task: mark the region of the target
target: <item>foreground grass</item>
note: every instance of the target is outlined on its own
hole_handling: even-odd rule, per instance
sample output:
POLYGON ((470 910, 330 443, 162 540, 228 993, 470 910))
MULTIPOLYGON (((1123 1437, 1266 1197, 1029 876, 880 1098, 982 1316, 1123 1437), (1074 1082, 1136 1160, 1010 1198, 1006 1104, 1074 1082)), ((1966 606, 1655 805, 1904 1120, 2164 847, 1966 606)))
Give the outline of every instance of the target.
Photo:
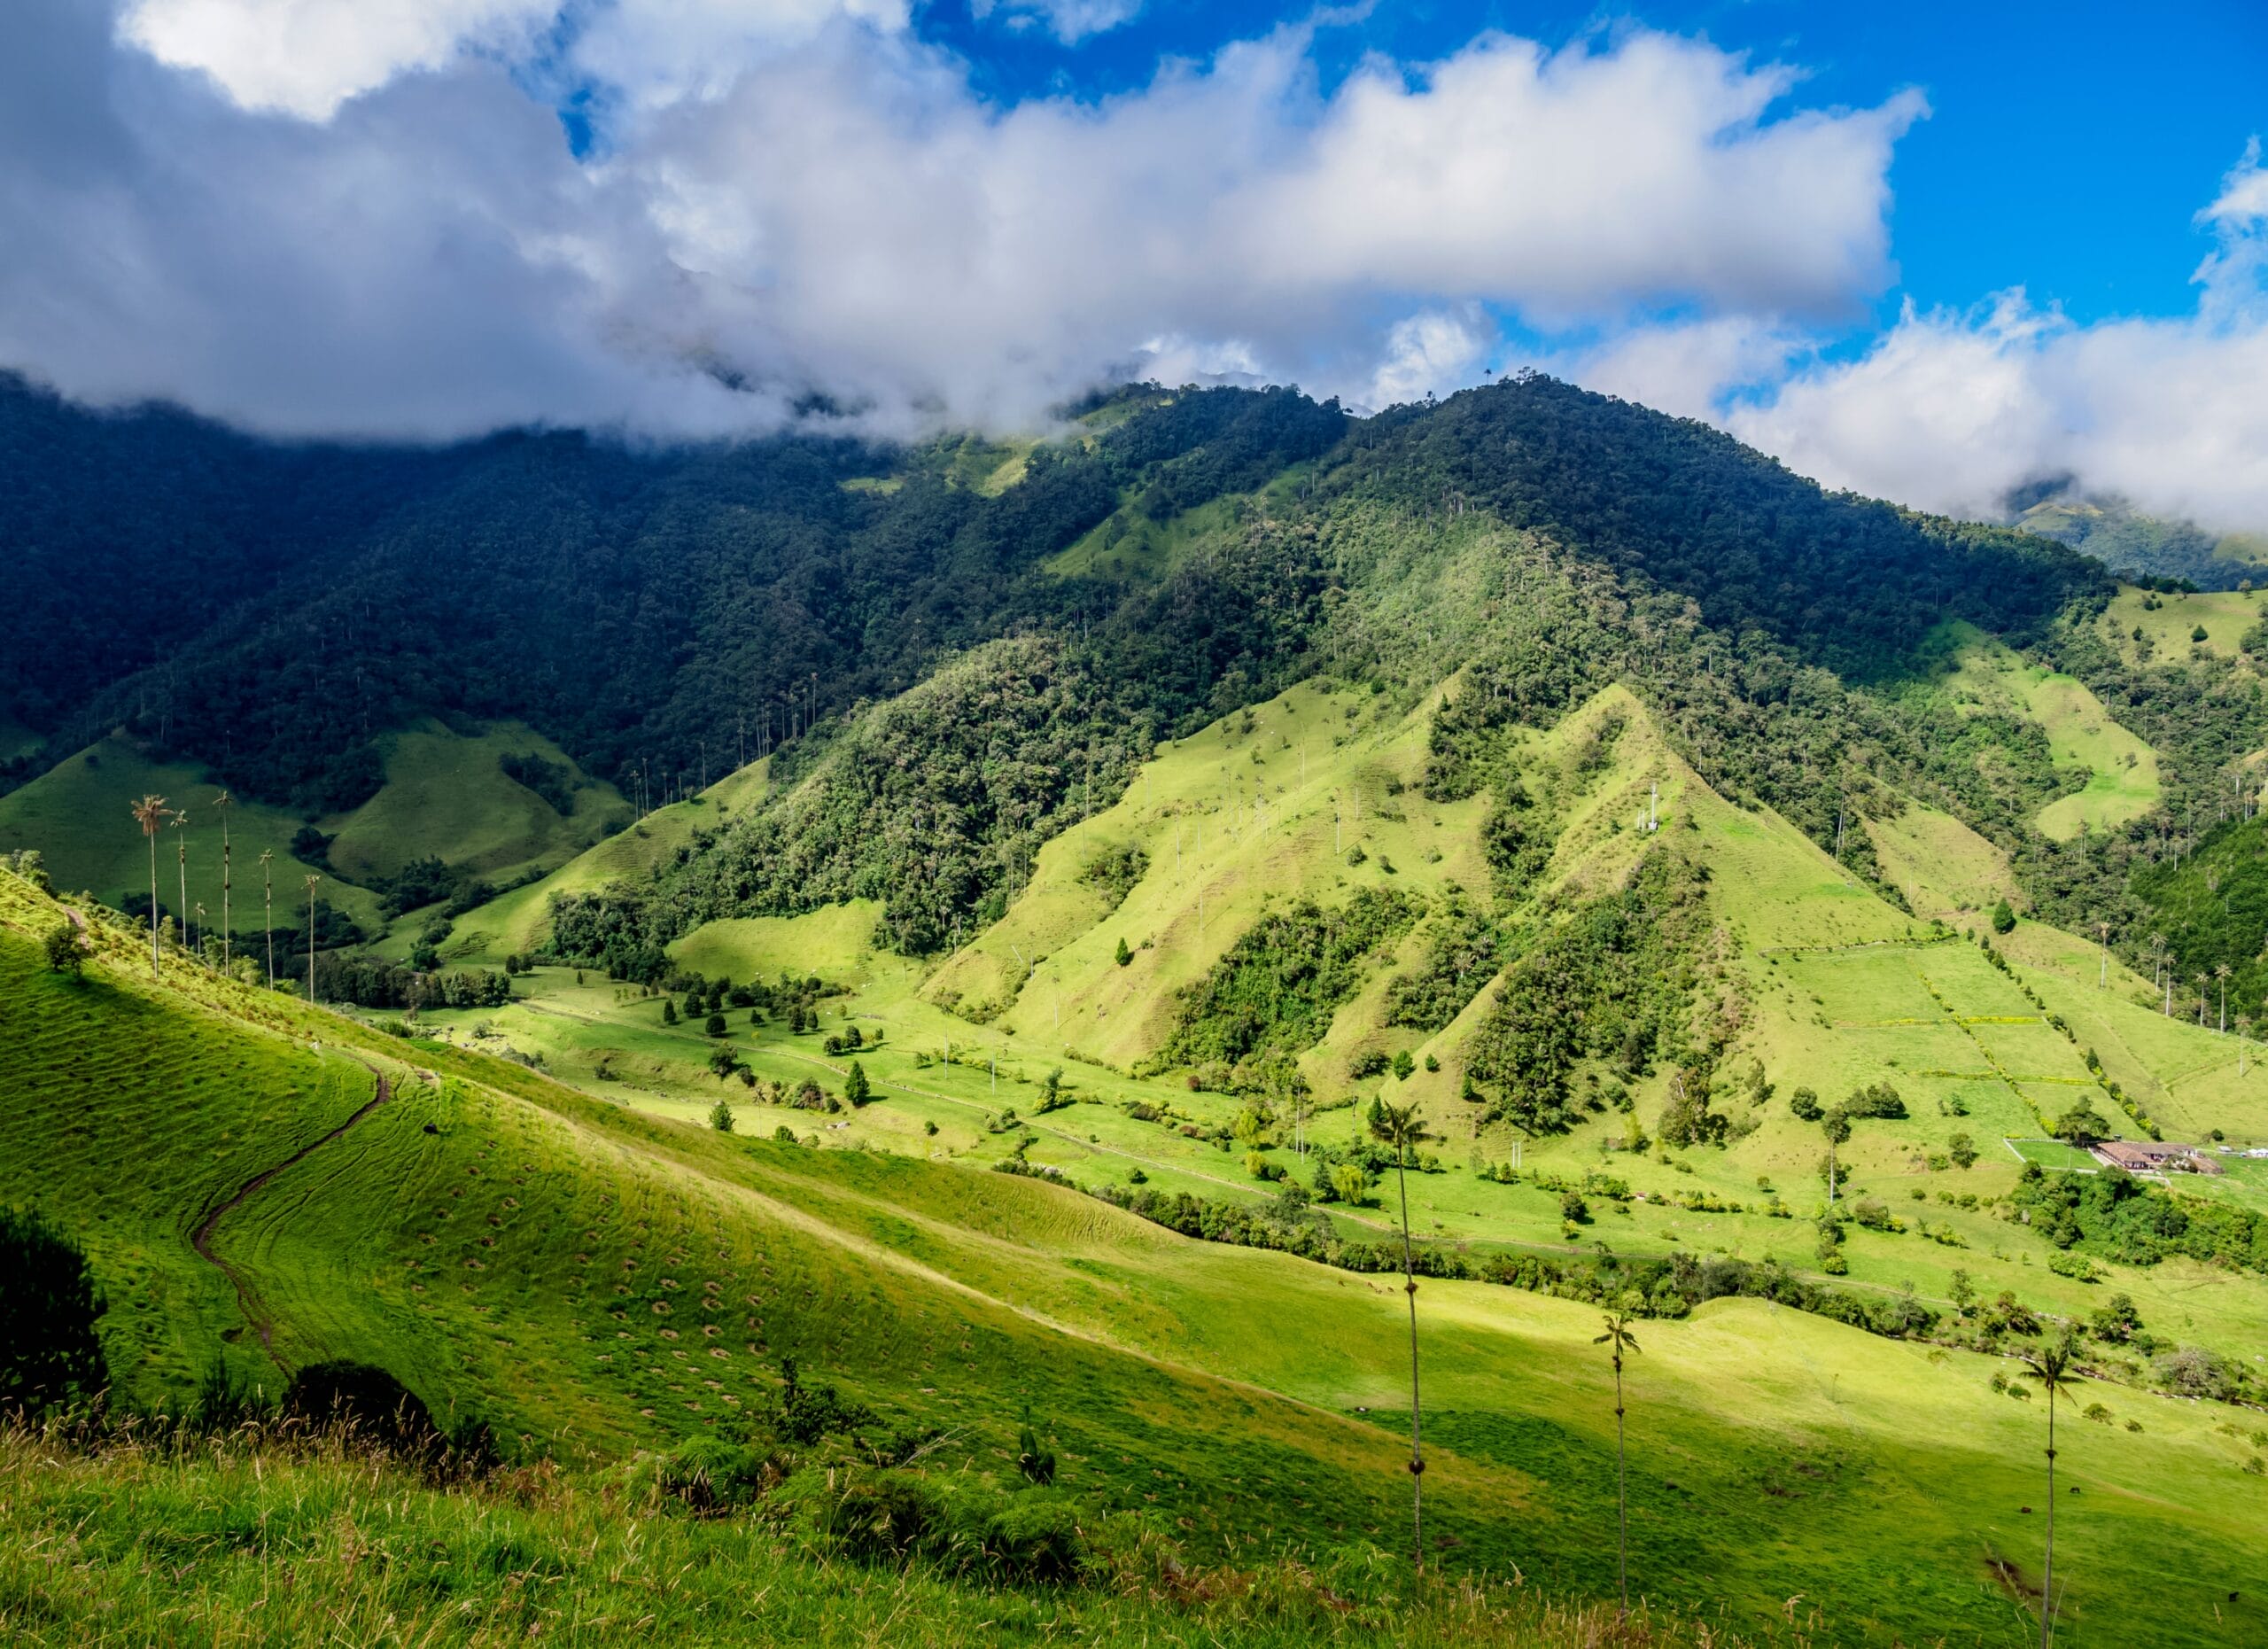
POLYGON ((1814 1641, 1816 1619, 1746 1640, 1642 1608, 1622 1624, 1610 1605, 1565 1605, 1521 1584, 1456 1578, 1411 1587, 1405 1568, 1381 1552, 1347 1554, 1319 1567, 1284 1559, 1239 1570, 1187 1568, 1153 1533, 1126 1529, 1088 1584, 1016 1591, 962 1583, 918 1567, 866 1567, 829 1556, 794 1531, 760 1518, 695 1518, 622 1474, 592 1478, 532 1467, 445 1490, 334 1439, 292 1449, 255 1436, 77 1452, 41 1435, 14 1430, 0 1436, 0 1632, 17 1644, 396 1645, 656 1642, 910 1645, 1079 1641, 1155 1645, 1658 1645, 1814 1641))

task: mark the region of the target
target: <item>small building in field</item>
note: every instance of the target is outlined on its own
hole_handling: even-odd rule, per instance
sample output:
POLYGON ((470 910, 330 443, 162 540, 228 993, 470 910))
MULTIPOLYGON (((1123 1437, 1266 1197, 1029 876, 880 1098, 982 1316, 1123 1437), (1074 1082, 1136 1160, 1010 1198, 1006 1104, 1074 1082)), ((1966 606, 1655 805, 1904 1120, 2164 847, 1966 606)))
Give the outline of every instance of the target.
POLYGON ((2197 1147, 2180 1143, 2149 1140, 2116 1140, 2096 1143, 2091 1152, 2101 1163, 2133 1173, 2163 1173, 2177 1171, 2219 1175, 2225 1172, 2222 1166, 2197 1147))

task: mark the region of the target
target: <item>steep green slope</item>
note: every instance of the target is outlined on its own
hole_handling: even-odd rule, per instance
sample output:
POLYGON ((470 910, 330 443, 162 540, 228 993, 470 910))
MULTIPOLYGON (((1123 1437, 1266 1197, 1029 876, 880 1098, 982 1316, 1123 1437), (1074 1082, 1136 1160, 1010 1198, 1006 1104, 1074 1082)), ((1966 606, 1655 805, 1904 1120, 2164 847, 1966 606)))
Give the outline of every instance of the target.
MULTIPOLYGON (((122 935, 78 984, 38 970, 21 938, 53 909, 8 880, 0 945, 12 1018, 50 1052, 9 1050, 9 1069, 35 1074, 11 1118, 6 1195, 34 1198, 87 1233, 105 1272, 135 1240, 186 1273, 183 1229, 242 1189, 241 1167, 210 1153, 244 1118, 223 1104, 172 1108, 163 1129, 129 1129, 124 1113, 159 1105, 185 1056, 120 1015, 177 1015, 186 1038, 220 1067, 266 1072, 281 1104, 303 1069, 338 1068, 345 1081, 276 1146, 296 1148, 382 1075, 392 1097, 226 1210, 210 1244, 247 1283, 250 1312, 221 1287, 118 1294, 105 1340, 132 1346, 160 1318, 179 1350, 146 1366, 154 1384, 217 1352, 259 1370, 262 1325, 278 1363, 353 1355, 392 1366, 433 1404, 585 1456, 723 1423, 769 1388, 769 1359, 790 1353, 891 1410, 999 1442, 1027 1403, 1056 1437, 1072 1489, 1102 1505, 1153 1510, 1200 1548, 1394 1540, 1402 1485, 1393 1422, 1405 1326, 1395 1291, 1287 1256, 1186 1241, 1062 1187, 907 1157, 742 1140, 579 1099, 533 1074, 431 1043, 408 1044, 171 966, 157 987, 122 935), (60 1134, 91 1084, 125 1108, 85 1152, 30 1154, 26 1140, 60 1134), (129 1191, 144 1159, 177 1167, 129 1191)), ((1986 1629, 2007 1606, 1976 1574, 1978 1549, 2024 1568, 2027 1528, 1999 1512, 2028 1496, 2036 1418, 1987 1388, 1983 1358, 1890 1343, 1803 1314, 1728 1301, 1649 1328, 1635 1429, 1634 1557, 1654 1592, 1721 1602, 1738 1622, 1764 1622, 1799 1588, 1852 1639, 1986 1629), (1794 1497, 1814 1538, 1787 1542, 1775 1501, 1794 1497), (1868 1555, 1896 1545, 1908 1582, 1890 1589, 1868 1555)), ((1511 1565, 1557 1585, 1603 1587, 1612 1566, 1611 1404, 1590 1307, 1477 1283, 1428 1283, 1419 1303, 1433 1436, 1427 1522, 1456 1564, 1511 1565)), ((2206 1412, 2105 1387, 2113 1411, 2141 1418, 2145 1433, 2091 1432, 2065 1460, 2089 1496, 2064 1531, 2082 1641, 2177 1642, 2239 1578, 2253 1484, 2234 1468, 2206 1412), (2148 1616, 2124 1606, 2155 1575, 2148 1616)))

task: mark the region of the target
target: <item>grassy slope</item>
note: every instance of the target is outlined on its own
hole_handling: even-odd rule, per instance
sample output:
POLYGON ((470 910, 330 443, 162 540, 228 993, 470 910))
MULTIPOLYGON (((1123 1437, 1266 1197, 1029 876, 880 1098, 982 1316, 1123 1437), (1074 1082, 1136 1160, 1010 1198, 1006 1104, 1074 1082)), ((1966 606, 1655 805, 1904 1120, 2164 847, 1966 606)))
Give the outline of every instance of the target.
MULTIPOLYGON (((1070 1484, 1104 1504, 1150 1508, 1208 1548, 1395 1538, 1394 1419, 1403 1318, 1395 1289, 1276 1256, 1189 1243, 1060 1189, 897 1157, 746 1144, 578 1101, 524 1072, 448 1052, 369 1040, 356 1027, 191 978, 222 1009, 242 1001, 274 1015, 284 1039, 138 984, 126 950, 82 986, 27 974, 19 942, 0 937, 13 999, 96 1062, 127 1038, 67 1015, 177 1015, 215 1062, 290 1072, 309 1028, 325 1026, 402 1084, 402 1097, 270 1185, 221 1226, 221 1253, 253 1278, 285 1362, 342 1354, 386 1361, 439 1405, 470 1404, 566 1451, 609 1452, 711 1423, 763 1385, 765 1351, 791 1350, 897 1408, 996 1435, 1027 1399, 1057 1434, 1070 1484)), ((1987 1552, 2027 1565, 2038 1413, 1988 1391, 1982 1359, 1887 1344, 1802 1315, 1728 1301, 1684 1323, 1649 1324, 1634 1381, 1632 1536, 1642 1589, 1720 1600, 1736 1622, 1762 1622, 1800 1590, 1851 1639, 1994 1629, 2008 1606, 1978 1567, 1987 1552), (1896 1544, 1900 1582, 1888 1586, 1867 1555, 1896 1544)), ((1421 1302, 1433 1441, 1428 1523, 1467 1556, 1592 1590, 1609 1575, 1611 1400, 1589 1309, 1477 1285, 1427 1285, 1421 1302)), ((2083 1620, 2070 1641, 2181 1642, 2214 1590, 2237 1587, 2255 1488, 2203 1412, 2113 1389, 2111 1407, 2145 1420, 2143 1436, 2088 1427, 2067 1446, 2065 1469, 2085 1491, 2061 1531, 2083 1620), (2157 1600, 2148 1620, 2118 1600, 2143 1590, 2157 1600)), ((188 1268, 164 1188, 122 1194, 97 1162, 67 1163, 30 1188, 83 1229, 129 1228, 188 1268)), ((209 1356, 236 1313, 222 1290, 124 1302, 105 1329, 114 1348, 154 1318, 209 1356)), ((209 1202, 241 1166, 204 1160, 235 1116, 183 1108, 161 1135, 188 1202, 209 1202)), ((36 1084, 19 1114, 52 1124, 65 1094, 36 1084)), ((152 1079, 114 1066, 97 1073, 108 1088, 146 1097, 152 1079)), ((15 894, 6 919, 36 921, 36 906, 15 894)), ((307 1128, 355 1094, 353 1081, 307 1128)), ((243 1334, 230 1354, 259 1366, 243 1334)), ((118 1236, 97 1249, 107 1275, 118 1236)))
POLYGON ((630 828, 600 840, 540 880, 509 891, 465 914, 455 922, 446 948, 449 955, 478 964, 500 965, 504 955, 539 949, 548 932, 549 900, 554 895, 592 891, 617 881, 637 879, 692 840, 696 829, 718 826, 730 813, 763 797, 767 783, 768 759, 760 759, 728 774, 693 798, 654 810, 630 828))
POLYGON ((519 724, 507 721, 467 736, 434 725, 400 732, 385 740, 387 782, 376 796, 353 813, 323 821, 322 828, 337 837, 331 860, 349 878, 391 875, 409 861, 429 854, 494 879, 504 879, 605 837, 628 819, 627 805, 614 787, 584 776, 555 745, 519 724), (541 797, 507 776, 497 765, 504 754, 532 754, 573 769, 577 788, 571 813, 563 817, 541 797))
MULTIPOLYGON (((385 928, 376 895, 360 883, 429 853, 493 879, 509 879, 603 838, 627 816, 627 805, 613 789, 579 774, 576 809, 568 818, 500 771, 500 755, 532 753, 556 763, 566 759, 554 744, 514 722, 466 736, 432 726, 401 733, 390 741, 387 784, 360 809, 316 822, 336 837, 320 894, 374 935, 385 928)), ((151 762, 123 738, 103 739, 0 800, 0 847, 38 847, 58 886, 112 902, 149 887, 147 847, 128 809, 143 794, 156 793, 190 812, 189 899, 204 903, 216 924, 221 909, 220 833, 212 803, 220 789, 196 767, 151 762)), ((240 936, 259 931, 261 906, 260 852, 273 852, 276 922, 286 926, 304 918, 307 866, 289 857, 288 845, 304 821, 285 810, 240 800, 229 813, 233 926, 240 936)), ((159 842, 159 898, 169 909, 180 901, 173 831, 159 842)))
POLYGON ((2099 622, 2129 662, 2138 661, 2141 652, 2132 634, 2138 626, 2149 644, 2152 662, 2172 663, 2201 655, 2235 659, 2241 655, 2241 640, 2264 616, 2259 594, 2222 590, 2195 594, 2155 595, 2124 587, 2099 622), (2205 642, 2194 642, 2194 630, 2201 625, 2208 633, 2205 642), (2154 609, 2144 607, 2146 599, 2158 603, 2154 609))
POLYGON ((2051 803, 2034 819, 2035 827, 2052 839, 2067 840, 2085 829, 2117 828, 2150 811, 2161 794, 2156 756, 2147 743, 2113 719, 2100 700, 2074 677, 2026 664, 1997 642, 1968 631, 1960 652, 1960 666, 1946 683, 1956 706, 2013 713, 2036 722, 2047 735, 2058 767, 2087 769, 2090 775, 2085 789, 2051 803))
MULTIPOLYGON (((194 767, 151 762, 125 740, 111 736, 80 752, 0 800, 0 846, 38 848, 58 887, 89 891, 113 905, 131 892, 149 893, 148 845, 128 810, 142 795, 157 794, 190 813, 190 901, 205 903, 216 922, 221 906, 220 832, 212 802, 220 789, 194 767)), ((281 809, 241 801, 229 811, 232 925, 238 933, 257 932, 260 922, 260 851, 272 851, 278 925, 300 920, 305 908, 304 878, 314 868, 290 858, 287 846, 303 821, 281 809)), ((369 931, 382 926, 376 897, 327 875, 322 894, 369 931)), ((180 902, 175 833, 167 828, 159 843, 159 898, 169 911, 180 902)))
POLYGON ((1955 925, 2007 897, 2020 909, 2023 903, 2005 855, 1994 845, 1951 815, 1913 803, 1897 819, 1865 821, 1884 875, 1906 898, 1909 906, 1924 920, 1941 919, 1955 925))
MULTIPOLYGON (((355 1026, 191 977, 195 988, 273 1016, 284 1037, 206 1017, 190 1039, 285 1086, 309 1032, 392 1069, 403 1097, 273 1184, 221 1226, 222 1251, 254 1275, 285 1360, 344 1353, 387 1360, 438 1402, 481 1403, 566 1447, 612 1448, 712 1421, 758 1383, 759 1356, 790 1350, 914 1411, 994 1427, 1026 1396, 1058 1427, 1078 1480, 1121 1504, 1157 1504, 1205 1539, 1282 1531, 1294 1513, 1306 1540, 1394 1536, 1391 1412, 1401 1309, 1390 1288, 1281 1257, 1187 1243, 1061 1190, 910 1159, 746 1144, 578 1099, 514 1067, 374 1038, 355 1026), (687 1341, 712 1281, 730 1334, 687 1341), (1272 1488, 1255 1506, 1231 1484, 1263 1478, 1272 1488)), ((1979 1543, 2023 1560, 2027 1525, 1978 1511, 2022 1496, 2026 1412, 1986 1391, 1977 1359, 1929 1357, 1799 1316, 1725 1303, 1683 1324, 1651 1325, 1635 1443, 1644 1467, 1633 1512, 1643 1573, 1678 1572, 1753 1620, 1792 1589, 1830 1599, 1844 1625, 1997 1620, 2001 1606, 1976 1572, 1979 1543), (1860 1558, 1891 1535, 1931 1560, 1910 1590, 1884 1590, 1860 1558), (1787 1543, 1773 1500, 1792 1493, 1832 1541, 1787 1543), (1801 1386, 1757 1405, 1760 1366, 1801 1386)), ((1586 1309, 1472 1285, 1428 1286, 1425 1323, 1438 1434, 1453 1445, 1427 1476, 1436 1527, 1480 1555, 1588 1586, 1605 1578, 1607 1401, 1586 1309)), ((2076 1571, 2139 1587, 2180 1558, 2200 1589, 2234 1573, 2233 1520, 2250 1491, 2203 1415, 2117 1392, 2112 1406, 2148 1415, 2148 1440, 2088 1433, 2089 1513, 2068 1536, 2076 1571)), ((67 1077, 36 1086, 19 1115, 54 1128, 88 1082, 149 1105, 152 1077, 117 1062, 151 1042, 103 1024, 49 1032, 27 1066, 67 1077)), ((19 941, 2 941, 30 1020, 152 1010, 126 941, 85 986, 33 974, 19 941)), ((177 1246, 181 1218, 132 1207, 91 1159, 7 1190, 66 1199, 75 1224, 115 1225, 177 1246)), ((209 1285, 199 1300, 135 1301, 109 1328, 114 1342, 162 1315, 185 1366, 218 1349, 233 1303, 209 1285)), ((235 1168, 202 1162, 233 1117, 189 1108, 159 1137, 199 1183, 181 1198, 202 1205, 226 1193, 235 1168)), ((827 964, 850 950, 856 924, 825 916, 744 940, 827 964)), ((1830 868, 1759 875, 1840 886, 1830 868)), ((35 927, 38 906, 19 891, 7 919, 35 927)))

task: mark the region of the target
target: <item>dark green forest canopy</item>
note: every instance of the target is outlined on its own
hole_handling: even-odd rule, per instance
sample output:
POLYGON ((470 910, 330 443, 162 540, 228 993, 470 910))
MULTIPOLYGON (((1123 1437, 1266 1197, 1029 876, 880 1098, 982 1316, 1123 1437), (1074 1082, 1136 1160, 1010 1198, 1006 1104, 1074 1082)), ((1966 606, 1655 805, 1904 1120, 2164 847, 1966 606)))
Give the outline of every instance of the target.
POLYGON ((1852 681, 1872 681, 1905 672, 1927 632, 1947 617, 1962 617, 2023 645, 2077 598, 2108 595, 2110 583, 2099 564, 2048 541, 2003 529, 1931 518, 1850 494, 1830 493, 1719 431, 1532 374, 1488 389, 1464 392, 1440 404, 1397 408, 1358 427, 1336 459, 1329 486, 1380 492, 1430 511, 1487 510, 1511 525, 1536 530, 1604 562, 1633 584, 1677 591, 1696 600, 1707 623, 1733 635, 1758 630, 1852 681))
POLYGON ((525 719, 602 775, 694 772, 856 701, 903 691, 944 656, 1027 625, 1068 627, 1112 611, 1112 592, 1033 570, 1125 502, 1164 514, 1261 481, 1336 444, 1347 423, 1338 408, 1284 391, 1145 395, 1133 416, 1097 438, 1037 447, 1021 481, 995 498, 967 486, 924 453, 802 435, 694 449, 640 452, 573 433, 511 434, 441 452, 270 447, 168 412, 105 420, 11 385, 0 390, 0 475, 20 479, 0 518, 29 576, 0 634, 0 712, 50 735, 51 758, 120 725, 159 754, 201 760, 244 794, 325 812, 360 802, 378 782, 369 739, 424 716, 525 719), (82 572, 91 565, 112 591, 144 591, 149 611, 128 619, 108 597, 93 602, 82 572), (884 472, 899 483, 888 491, 844 484, 884 472))

